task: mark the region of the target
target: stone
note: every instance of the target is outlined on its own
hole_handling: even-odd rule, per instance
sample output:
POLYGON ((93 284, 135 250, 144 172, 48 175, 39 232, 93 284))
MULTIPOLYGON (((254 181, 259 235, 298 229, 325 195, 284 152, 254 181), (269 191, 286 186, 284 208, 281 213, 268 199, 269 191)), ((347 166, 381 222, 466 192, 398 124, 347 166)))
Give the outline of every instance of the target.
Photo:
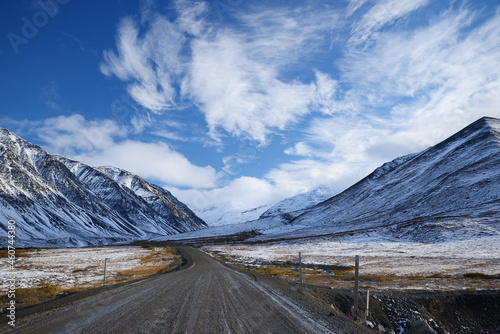
POLYGON ((363 324, 364 324, 368 327, 372 328, 372 330, 375 326, 372 322, 368 321, 364 321, 363 324))
POLYGON ((410 330, 410 334, 436 334, 436 333, 425 321, 421 320, 416 320, 411 326, 410 330))

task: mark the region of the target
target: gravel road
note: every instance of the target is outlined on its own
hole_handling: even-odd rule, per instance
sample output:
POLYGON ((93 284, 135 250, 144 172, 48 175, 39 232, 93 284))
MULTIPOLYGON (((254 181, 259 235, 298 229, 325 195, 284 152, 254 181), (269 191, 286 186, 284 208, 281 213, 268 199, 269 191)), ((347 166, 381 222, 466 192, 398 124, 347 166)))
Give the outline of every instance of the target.
POLYGON ((291 286, 284 283, 267 283, 250 275, 227 267, 196 249, 180 247, 190 260, 184 269, 173 273, 154 276, 148 279, 106 290, 79 300, 68 305, 23 317, 21 313, 14 329, 4 331, 8 333, 210 333, 360 333, 356 328, 347 330, 345 320, 337 319, 343 324, 341 330, 332 315, 317 314, 304 304, 305 296, 301 297, 291 286))

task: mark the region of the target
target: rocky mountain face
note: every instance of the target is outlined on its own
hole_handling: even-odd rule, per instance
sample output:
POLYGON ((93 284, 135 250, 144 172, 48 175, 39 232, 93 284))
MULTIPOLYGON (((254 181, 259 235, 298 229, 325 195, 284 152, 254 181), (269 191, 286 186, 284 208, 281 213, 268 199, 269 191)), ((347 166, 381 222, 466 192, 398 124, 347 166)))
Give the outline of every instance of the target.
POLYGON ((444 141, 422 152, 398 158, 391 162, 385 164, 345 191, 309 210, 291 221, 293 235, 311 235, 326 234, 350 235, 371 233, 403 240, 434 242, 452 238, 457 239, 500 234, 500 120, 486 117, 478 120, 444 141))
POLYGON ((115 168, 93 168, 81 163, 59 156, 49 154, 39 147, 22 139, 7 129, 0 129, 0 227, 5 230, 10 219, 16 222, 16 245, 34 246, 38 245, 71 246, 100 244, 174 234, 205 228, 206 224, 166 190, 148 183, 139 177, 128 172, 115 168))
POLYGON ((143 199, 155 213, 160 214, 154 219, 164 220, 170 222, 170 226, 176 231, 181 233, 200 229, 200 226, 207 227, 204 221, 194 214, 186 205, 181 202, 168 191, 158 186, 147 182, 138 176, 121 169, 113 167, 99 167, 96 169, 106 175, 121 185, 131 190, 136 195, 143 199))

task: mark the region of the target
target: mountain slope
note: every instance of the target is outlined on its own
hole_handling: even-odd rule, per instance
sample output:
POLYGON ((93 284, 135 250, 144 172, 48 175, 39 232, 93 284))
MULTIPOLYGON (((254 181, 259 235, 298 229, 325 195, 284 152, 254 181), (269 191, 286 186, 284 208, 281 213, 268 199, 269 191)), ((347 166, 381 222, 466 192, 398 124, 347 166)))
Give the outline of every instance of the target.
POLYGON ((292 221, 295 230, 301 230, 304 235, 318 234, 318 229, 330 233, 375 231, 380 234, 389 233, 395 237, 421 241, 438 241, 447 236, 462 237, 481 235, 498 234, 500 229, 500 120, 486 117, 475 122, 446 140, 420 153, 399 158, 382 166, 356 184, 340 194, 320 204, 292 221))
POLYGON ((81 245, 107 243, 116 241, 143 238, 153 235, 163 235, 198 229, 206 226, 201 220, 192 218, 194 214, 184 206, 179 206, 175 210, 184 211, 189 219, 184 226, 182 219, 174 219, 170 216, 164 216, 131 190, 122 186, 101 172, 83 164, 58 156, 52 156, 39 147, 28 142, 6 129, 0 129, 0 217, 2 229, 6 230, 7 221, 11 219, 16 222, 16 237, 18 244, 35 245, 81 245))
POLYGON ((164 219, 168 219, 170 226, 180 233, 199 229, 201 227, 207 227, 204 221, 194 214, 186 205, 182 203, 169 192, 162 188, 147 182, 138 176, 121 169, 113 167, 98 167, 97 170, 108 176, 115 181, 133 192, 137 196, 143 199, 148 205, 151 208, 164 219))

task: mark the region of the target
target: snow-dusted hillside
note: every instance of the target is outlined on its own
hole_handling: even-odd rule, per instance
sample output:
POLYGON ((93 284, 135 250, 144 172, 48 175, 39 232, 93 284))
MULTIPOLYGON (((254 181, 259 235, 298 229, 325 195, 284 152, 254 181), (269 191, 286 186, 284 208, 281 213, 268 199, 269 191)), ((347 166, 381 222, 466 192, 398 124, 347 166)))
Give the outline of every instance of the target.
POLYGON ((144 189, 150 190, 150 196, 146 196, 144 191, 123 185, 99 170, 63 157, 50 155, 39 147, 28 142, 6 129, 0 129, 0 226, 6 231, 8 220, 14 220, 16 224, 16 240, 18 245, 34 246, 39 245, 79 245, 98 244, 172 234, 200 229, 206 227, 205 223, 169 193, 125 171, 129 176, 141 181, 144 189))
POLYGON ((275 216, 285 216, 291 219, 297 216, 305 210, 311 208, 319 203, 324 201, 334 196, 334 191, 325 186, 319 186, 311 191, 287 198, 272 206, 261 215, 260 218, 267 218, 275 216))
POLYGON ((500 234, 500 120, 492 118, 482 118, 448 139, 420 153, 399 158, 382 166, 356 184, 340 194, 322 203, 290 222, 295 235, 308 235, 332 233, 345 233, 354 234, 370 232, 399 239, 423 242, 436 242, 453 239, 461 240, 467 238, 500 234))
POLYGON ((500 119, 482 118, 444 141, 419 153, 403 156, 385 164, 345 191, 307 210, 292 220, 284 219, 282 215, 263 217, 257 220, 243 224, 199 231, 172 237, 177 238, 216 236, 252 231, 261 233, 252 240, 294 240, 302 242, 310 238, 323 238, 348 241, 355 240, 375 239, 381 242, 387 241, 424 243, 453 242, 500 235, 500 119))
POLYGON ((200 229, 207 226, 204 221, 194 214, 186 205, 181 202, 168 191, 163 188, 147 182, 140 177, 127 171, 113 167, 98 167, 96 169, 132 191, 136 195, 143 199, 149 206, 149 210, 153 209, 153 212, 159 214, 162 219, 168 221, 170 226, 178 232, 186 232, 200 229))

